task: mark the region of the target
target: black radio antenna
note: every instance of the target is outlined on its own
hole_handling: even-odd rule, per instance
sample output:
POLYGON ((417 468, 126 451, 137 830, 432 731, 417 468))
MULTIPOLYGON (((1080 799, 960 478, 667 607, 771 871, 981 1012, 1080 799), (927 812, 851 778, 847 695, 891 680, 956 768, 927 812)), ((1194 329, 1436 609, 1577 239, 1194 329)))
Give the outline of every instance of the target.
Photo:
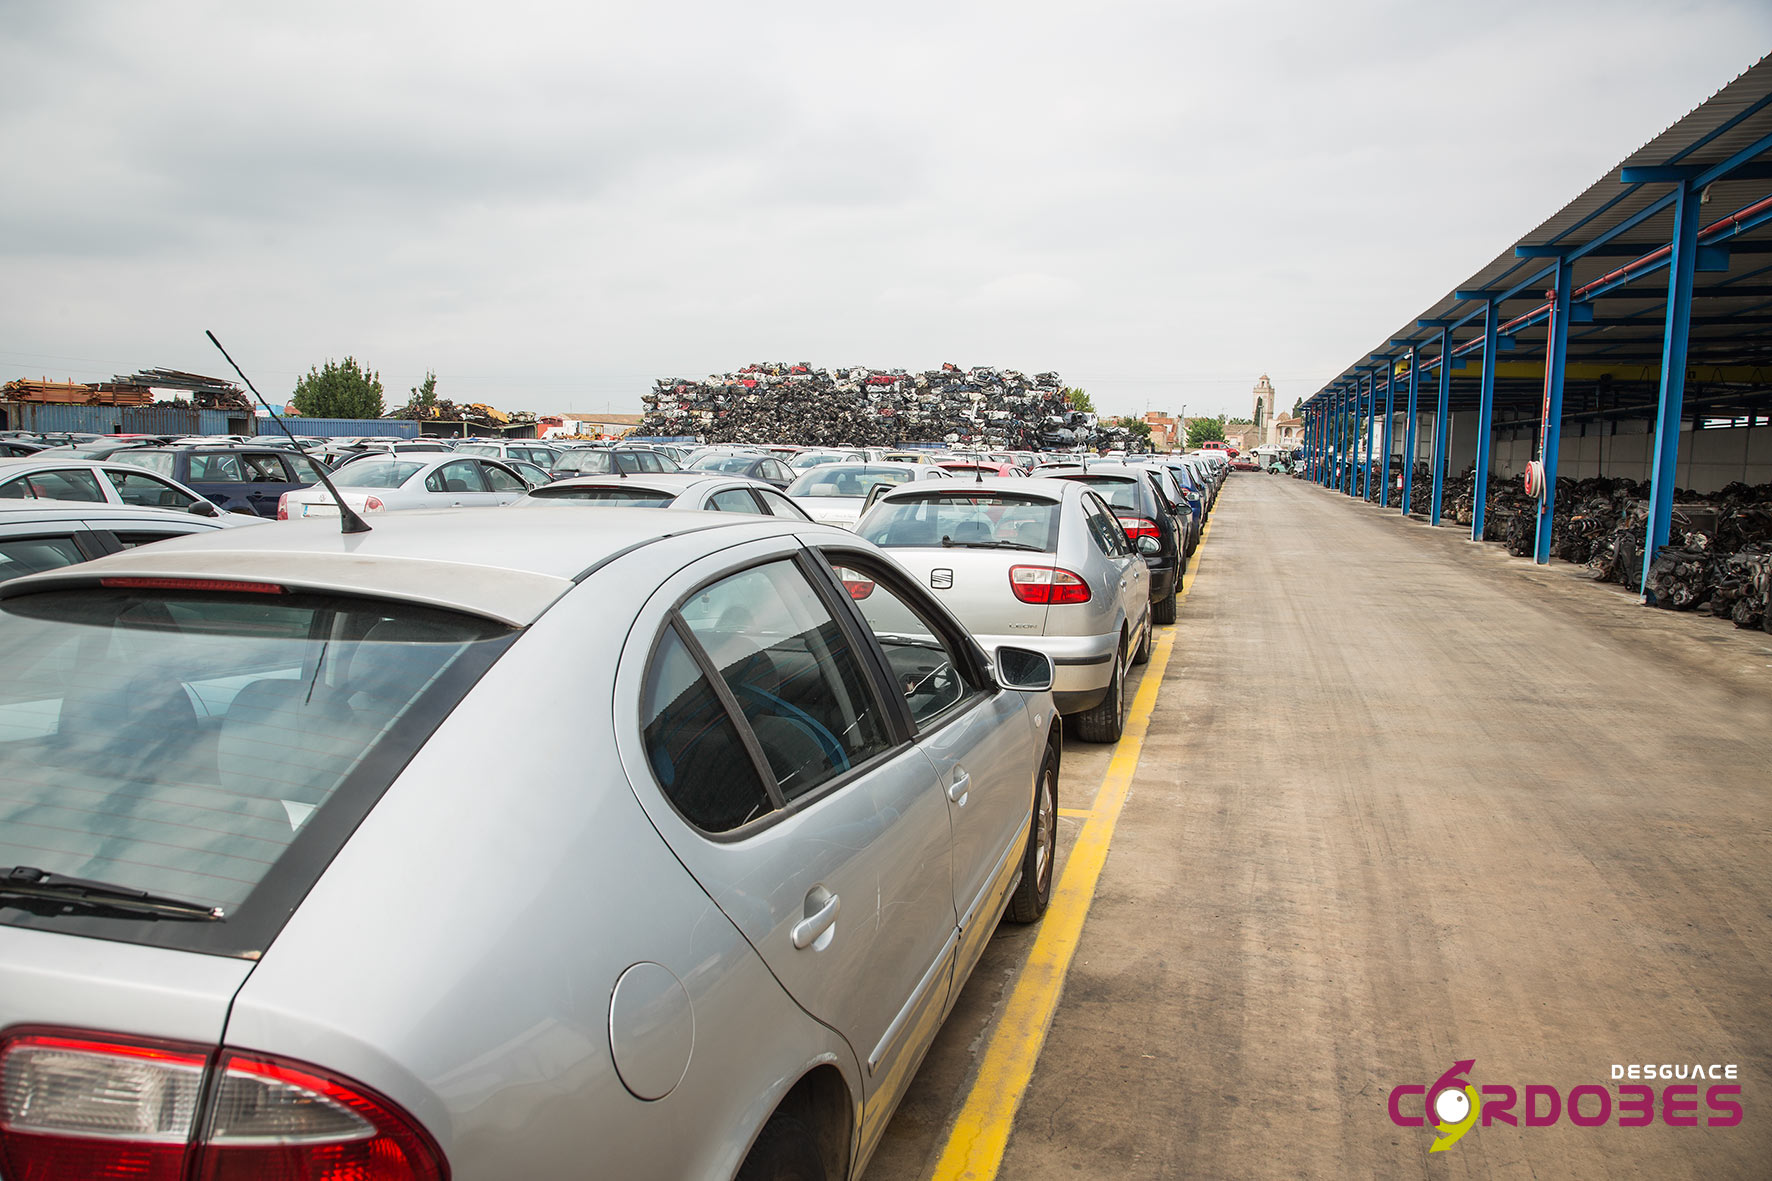
MULTIPOLYGON (((314 467, 323 485, 337 503, 340 512, 341 532, 347 534, 371 531, 371 526, 358 514, 347 505, 330 479, 325 464, 314 457, 308 456, 309 461, 314 467)), ((296 449, 306 456, 306 451, 302 447, 281 417, 274 412, 212 332, 205 329, 205 334, 211 342, 217 348, 271 417, 282 429, 296 449)))

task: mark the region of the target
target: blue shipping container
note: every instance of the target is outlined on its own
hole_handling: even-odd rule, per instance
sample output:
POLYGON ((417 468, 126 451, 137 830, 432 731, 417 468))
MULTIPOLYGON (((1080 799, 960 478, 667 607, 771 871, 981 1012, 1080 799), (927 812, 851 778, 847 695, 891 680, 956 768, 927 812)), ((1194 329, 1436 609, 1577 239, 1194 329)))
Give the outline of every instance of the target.
MULTIPOLYGON (((406 438, 416 438, 419 434, 419 423, 412 420, 386 419, 339 419, 290 416, 281 418, 292 433, 298 436, 330 438, 348 436, 376 436, 406 438)), ((267 416, 258 416, 254 421, 259 435, 281 435, 281 428, 267 416)))

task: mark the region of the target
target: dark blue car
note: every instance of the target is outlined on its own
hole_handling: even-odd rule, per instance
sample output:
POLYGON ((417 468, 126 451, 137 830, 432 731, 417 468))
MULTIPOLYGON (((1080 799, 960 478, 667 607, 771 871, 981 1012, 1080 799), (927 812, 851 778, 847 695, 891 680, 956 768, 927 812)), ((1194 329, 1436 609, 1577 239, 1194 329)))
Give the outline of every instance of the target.
POLYGON ((271 446, 231 445, 139 447, 113 453, 113 462, 124 462, 164 475, 193 489, 227 511, 275 518, 280 497, 285 493, 309 487, 320 479, 315 461, 305 455, 271 446))

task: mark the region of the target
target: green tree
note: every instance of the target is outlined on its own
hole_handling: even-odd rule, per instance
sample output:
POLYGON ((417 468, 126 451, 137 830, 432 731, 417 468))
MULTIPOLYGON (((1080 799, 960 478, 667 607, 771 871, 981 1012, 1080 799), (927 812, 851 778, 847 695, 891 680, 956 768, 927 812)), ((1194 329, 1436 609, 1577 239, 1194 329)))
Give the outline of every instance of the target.
POLYGON ((1209 443, 1223 441, 1226 423, 1223 416, 1212 418, 1194 418, 1188 422, 1186 444, 1189 449, 1196 449, 1209 443))
POLYGON ((1124 428, 1136 436, 1143 439, 1147 445, 1151 442, 1152 430, 1151 425, 1141 419, 1128 416, 1123 416, 1115 420, 1115 425, 1124 428))
POLYGON ((423 382, 418 386, 409 388, 411 396, 406 408, 408 416, 414 418, 430 418, 435 416, 437 403, 436 390, 437 379, 434 372, 427 370, 423 382))
POLYGON ((1302 398, 1295 400, 1290 416, 1294 418, 1302 418, 1303 401, 1302 398))
POLYGON ((347 356, 343 362, 326 361, 323 367, 313 368, 297 382, 291 400, 300 414, 309 417, 365 419, 381 417, 384 411, 383 388, 378 372, 363 369, 353 357, 347 356))
POLYGON ((1063 393, 1073 410, 1084 413, 1095 413, 1095 407, 1089 395, 1082 388, 1064 388, 1063 393))

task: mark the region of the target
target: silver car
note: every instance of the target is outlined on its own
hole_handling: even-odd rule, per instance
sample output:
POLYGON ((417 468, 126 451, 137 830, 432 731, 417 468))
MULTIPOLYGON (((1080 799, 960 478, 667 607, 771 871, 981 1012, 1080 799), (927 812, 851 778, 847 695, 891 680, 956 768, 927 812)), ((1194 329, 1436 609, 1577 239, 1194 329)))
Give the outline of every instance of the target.
POLYGON ((50 500, 161 508, 208 517, 219 517, 223 511, 210 500, 175 480, 123 462, 49 458, 41 455, 26 457, 0 458, 0 500, 50 500))
POLYGON ((795 478, 785 491, 816 521, 853 528, 868 504, 870 495, 877 487, 937 479, 948 480, 954 477, 940 466, 891 462, 874 464, 834 463, 812 467, 795 478))
POLYGON ((1117 742, 1123 728, 1123 680, 1129 666, 1148 659, 1151 642, 1148 568, 1112 511, 1092 489, 1076 481, 1020 476, 905 486, 884 491, 857 527, 858 535, 886 549, 952 610, 984 645, 1019 644, 1045 652, 1057 666, 1054 693, 1060 712, 1071 715, 1073 732, 1087 741, 1117 742))
MULTIPOLYGON (((370 454, 346 462, 331 474, 332 481, 347 504, 359 514, 416 509, 494 507, 509 504, 526 494, 531 487, 520 475, 497 459, 446 453, 370 454)), ((283 520, 320 517, 338 520, 338 504, 325 486, 318 484, 280 496, 276 518, 283 520)))
POLYGON ((858 1175, 1000 917, 1037 919, 1051 891, 1060 742, 1046 657, 1014 646, 988 655, 884 553, 844 531, 759 516, 610 509, 587 531, 580 511, 391 514, 363 534, 315 520, 168 542, 1 584, 0 589, 0 1167, 9 1177, 304 1177, 497 1179, 849 1178, 858 1175), (878 633, 861 607, 889 604, 913 625, 878 633))
POLYGON ((810 520, 804 510, 766 482, 699 471, 627 476, 571 477, 537 488, 512 505, 524 508, 549 506, 671 508, 772 515, 802 522, 810 520))
POLYGON ((141 545, 217 529, 268 523, 263 518, 227 512, 211 517, 165 509, 38 499, 34 500, 0 500, 0 581, 56 569, 141 545))

